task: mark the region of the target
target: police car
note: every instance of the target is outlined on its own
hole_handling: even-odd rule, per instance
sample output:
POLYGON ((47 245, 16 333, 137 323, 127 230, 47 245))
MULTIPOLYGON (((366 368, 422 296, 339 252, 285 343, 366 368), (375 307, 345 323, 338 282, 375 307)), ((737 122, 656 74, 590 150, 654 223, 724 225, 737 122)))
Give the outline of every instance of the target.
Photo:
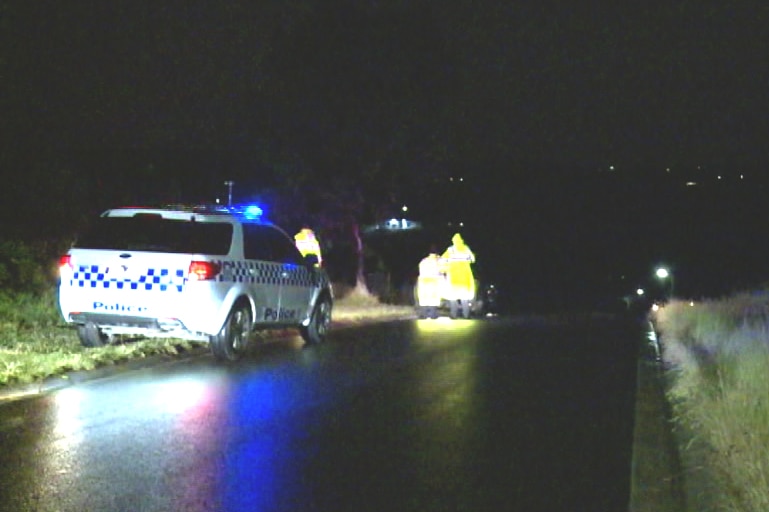
POLYGON ((297 327, 307 344, 320 343, 326 338, 334 297, 326 273, 315 265, 315 256, 303 258, 288 235, 278 227, 262 220, 259 207, 172 207, 157 208, 124 207, 106 211, 80 236, 60 262, 59 306, 65 321, 76 326, 82 345, 93 347, 111 343, 116 335, 176 338, 209 342, 213 355, 220 360, 236 360, 243 353, 252 330, 279 327, 297 327))

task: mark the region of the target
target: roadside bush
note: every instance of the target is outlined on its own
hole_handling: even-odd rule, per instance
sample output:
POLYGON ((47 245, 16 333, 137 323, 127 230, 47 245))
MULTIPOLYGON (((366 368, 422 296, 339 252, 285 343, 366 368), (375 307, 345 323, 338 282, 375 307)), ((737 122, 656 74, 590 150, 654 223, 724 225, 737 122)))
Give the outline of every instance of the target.
POLYGON ((661 335, 663 357, 670 383, 668 393, 676 420, 682 431, 691 432, 690 438, 682 448, 695 463, 688 470, 699 471, 715 481, 708 486, 718 502, 712 510, 769 511, 769 317, 769 297, 764 293, 750 294, 745 293, 729 298, 693 303, 674 301, 658 311, 652 319, 661 335))
POLYGON ((56 280, 56 256, 60 244, 38 243, 32 243, 12 239, 0 241, 0 291, 5 294, 28 293, 40 293, 48 289, 56 280))
MULTIPOLYGON (((61 324, 62 322, 57 303, 55 289, 49 288, 47 292, 33 293, 0 294, 0 333, 16 332, 51 327, 61 324)), ((4 342, 0 338, 0 346, 4 342)))
POLYGON ((59 324, 60 320, 56 298, 57 271, 56 258, 62 244, 54 242, 30 242, 11 239, 0 241, 0 336, 0 346, 10 343, 19 332, 49 327, 59 324))

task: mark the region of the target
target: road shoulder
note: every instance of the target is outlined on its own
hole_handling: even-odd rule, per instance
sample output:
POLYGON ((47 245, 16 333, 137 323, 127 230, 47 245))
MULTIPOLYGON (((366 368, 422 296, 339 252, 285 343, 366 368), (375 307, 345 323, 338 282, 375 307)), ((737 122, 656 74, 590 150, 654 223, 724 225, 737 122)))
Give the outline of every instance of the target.
POLYGON ((641 343, 638 360, 637 377, 637 386, 631 474, 630 512, 682 512, 686 510, 683 475, 675 437, 673 432, 670 413, 664 390, 664 383, 659 353, 659 344, 653 329, 650 324, 644 331, 646 338, 641 343))

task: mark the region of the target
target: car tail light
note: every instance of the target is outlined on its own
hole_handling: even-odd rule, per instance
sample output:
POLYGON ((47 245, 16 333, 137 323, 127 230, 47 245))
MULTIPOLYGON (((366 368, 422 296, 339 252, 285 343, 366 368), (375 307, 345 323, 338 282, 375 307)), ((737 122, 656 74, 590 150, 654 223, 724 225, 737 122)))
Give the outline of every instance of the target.
POLYGON ((66 255, 62 255, 59 259, 59 268, 60 270, 71 269, 73 268, 71 255, 67 254, 66 255))
POLYGON ((220 267, 217 263, 206 261, 191 261, 188 272, 188 279, 191 281, 200 281, 213 279, 220 273, 220 267))

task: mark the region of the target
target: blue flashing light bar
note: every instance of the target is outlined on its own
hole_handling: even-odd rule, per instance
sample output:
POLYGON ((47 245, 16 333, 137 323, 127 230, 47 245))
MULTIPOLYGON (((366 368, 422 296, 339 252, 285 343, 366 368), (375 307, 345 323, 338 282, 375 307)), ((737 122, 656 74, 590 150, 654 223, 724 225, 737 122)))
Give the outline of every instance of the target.
POLYGON ((238 204, 227 206, 228 205, 212 204, 186 205, 182 204, 165 204, 162 208, 166 209, 188 211, 195 213, 217 213, 228 214, 239 217, 244 220, 255 221, 261 220, 265 217, 263 208, 257 204, 250 203, 238 204))
POLYGON ((252 204, 245 207, 244 211, 241 213, 244 217, 250 220, 253 220, 261 218, 263 214, 262 208, 257 205, 252 204))
POLYGON ((231 214, 242 218, 246 220, 261 220, 264 215, 264 210, 259 205, 253 204, 245 204, 241 205, 220 206, 215 209, 218 211, 231 214))

